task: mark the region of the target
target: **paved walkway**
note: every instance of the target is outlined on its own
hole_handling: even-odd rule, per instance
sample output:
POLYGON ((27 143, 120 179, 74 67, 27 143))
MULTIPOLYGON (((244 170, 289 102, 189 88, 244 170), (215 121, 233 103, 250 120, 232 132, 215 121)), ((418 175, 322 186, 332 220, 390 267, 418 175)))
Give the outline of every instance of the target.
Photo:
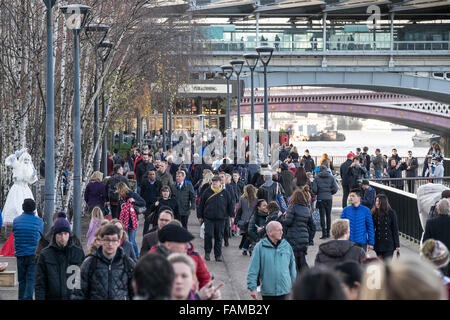
MULTIPOLYGON (((206 263, 210 271, 214 276, 216 284, 223 282, 226 284, 221 288, 222 298, 228 300, 251 300, 246 284, 246 276, 251 256, 243 256, 238 248, 240 241, 240 236, 230 238, 230 246, 222 249, 224 262, 217 262, 213 259, 206 263)), ((191 216, 189 220, 188 230, 195 236, 193 243, 195 249, 204 257, 204 245, 203 241, 200 237, 200 225, 195 216, 191 216)), ((320 239, 321 232, 317 232, 314 241, 314 246, 308 248, 307 261, 309 266, 313 266, 315 257, 318 251, 318 246, 325 241, 320 239)), ((418 246, 408 241, 401 239, 401 257, 410 254, 418 254, 419 249, 418 246)), ((16 300, 18 296, 18 286, 11 288, 0 287, 0 298, 6 300, 16 300)), ((8 270, 16 270, 16 263, 15 258, 0 257, 0 262, 9 261, 8 270)), ((137 237, 138 246, 141 247, 143 222, 141 217, 141 221, 137 237)), ((334 207, 332 213, 332 220, 339 218, 341 212, 341 208, 334 207)), ((86 234, 89 222, 87 217, 83 217, 82 234, 86 234)), ((341 195, 338 193, 334 198, 334 204, 340 204, 341 195)), ((375 255, 374 251, 368 254, 375 255)), ((85 238, 82 243, 85 243, 85 238)))

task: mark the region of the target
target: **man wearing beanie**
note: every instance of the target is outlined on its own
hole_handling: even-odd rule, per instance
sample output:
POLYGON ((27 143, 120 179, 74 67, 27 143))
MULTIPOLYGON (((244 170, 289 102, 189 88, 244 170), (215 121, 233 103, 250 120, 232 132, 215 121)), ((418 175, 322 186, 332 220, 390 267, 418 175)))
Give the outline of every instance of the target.
POLYGON ((79 275, 79 269, 84 259, 84 253, 82 249, 74 245, 71 236, 71 227, 64 212, 59 212, 58 217, 54 222, 52 230, 52 238, 48 247, 43 250, 39 256, 36 273, 35 300, 69 300, 74 288, 77 275, 79 275), (72 288, 68 283, 74 284, 72 288))
POLYGON ((17 259, 17 267, 19 287, 18 296, 19 300, 32 300, 33 296, 35 280, 36 265, 35 264, 35 254, 36 246, 43 233, 44 224, 41 218, 35 216, 36 205, 33 199, 25 199, 22 206, 24 212, 13 220, 13 228, 15 255, 17 259))
POLYGON ((169 223, 161 228, 158 232, 158 237, 160 244, 153 246, 149 253, 158 253, 166 257, 173 253, 187 254, 192 258, 195 264, 196 275, 199 285, 199 289, 200 289, 211 281, 210 273, 203 259, 199 253, 195 251, 193 245, 190 243, 195 237, 188 231, 182 227, 175 224, 169 223))

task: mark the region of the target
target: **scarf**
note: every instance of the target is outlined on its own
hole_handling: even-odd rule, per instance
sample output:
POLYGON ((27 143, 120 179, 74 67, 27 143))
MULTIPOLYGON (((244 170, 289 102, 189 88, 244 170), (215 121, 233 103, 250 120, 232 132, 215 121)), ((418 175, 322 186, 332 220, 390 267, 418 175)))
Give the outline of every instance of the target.
POLYGON ((212 184, 211 186, 211 190, 215 193, 218 193, 222 191, 223 188, 221 184, 220 187, 217 189, 214 188, 212 184))

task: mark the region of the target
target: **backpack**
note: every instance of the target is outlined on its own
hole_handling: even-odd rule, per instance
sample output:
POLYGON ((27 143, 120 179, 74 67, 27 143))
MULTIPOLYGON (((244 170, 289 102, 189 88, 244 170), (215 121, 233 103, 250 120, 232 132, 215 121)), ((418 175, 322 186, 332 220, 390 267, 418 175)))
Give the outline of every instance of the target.
POLYGON ((120 214, 119 220, 124 224, 124 230, 136 230, 138 226, 137 215, 133 205, 131 201, 129 200, 128 200, 122 204, 120 214), (130 216, 132 221, 132 226, 129 226, 129 222, 130 216))

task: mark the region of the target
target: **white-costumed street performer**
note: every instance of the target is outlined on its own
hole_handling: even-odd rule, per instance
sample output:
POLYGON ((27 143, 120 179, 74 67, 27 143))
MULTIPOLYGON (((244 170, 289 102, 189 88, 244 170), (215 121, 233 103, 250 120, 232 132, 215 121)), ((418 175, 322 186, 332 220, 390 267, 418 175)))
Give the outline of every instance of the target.
MULTIPOLYGON (((11 226, 15 218, 22 214, 23 212, 22 206, 25 199, 34 199, 32 192, 29 186, 30 184, 34 184, 38 180, 37 173, 32 162, 32 159, 26 148, 24 148, 7 157, 5 160, 5 166, 13 168, 13 177, 14 183, 8 193, 2 213, 3 225, 7 226, 11 226)), ((3 247, 0 254, 9 256, 11 254, 10 250, 11 240, 14 246, 12 231, 8 240, 3 247), (8 254, 4 251, 9 251, 9 254, 8 254)), ((35 211, 35 215, 37 215, 37 211, 35 211)))

